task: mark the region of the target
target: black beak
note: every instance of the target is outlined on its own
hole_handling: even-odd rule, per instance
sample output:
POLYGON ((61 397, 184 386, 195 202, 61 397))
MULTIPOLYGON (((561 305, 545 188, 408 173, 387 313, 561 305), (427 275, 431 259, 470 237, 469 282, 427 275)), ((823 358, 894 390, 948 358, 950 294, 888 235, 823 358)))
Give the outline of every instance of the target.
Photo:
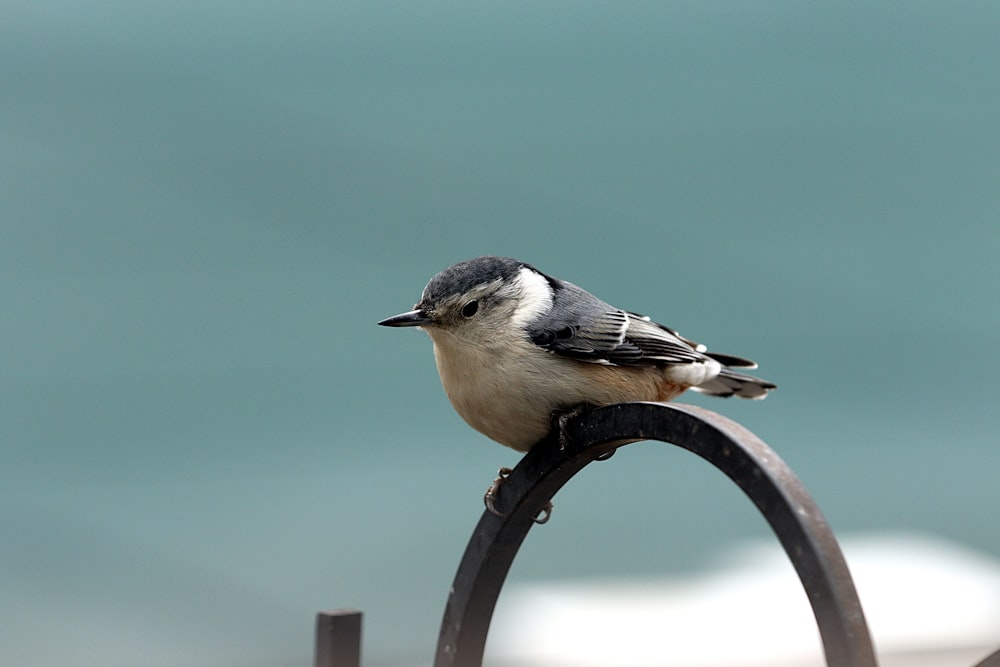
POLYGON ((392 327, 409 327, 429 325, 433 322, 432 318, 419 308, 390 317, 378 322, 378 325, 392 327))

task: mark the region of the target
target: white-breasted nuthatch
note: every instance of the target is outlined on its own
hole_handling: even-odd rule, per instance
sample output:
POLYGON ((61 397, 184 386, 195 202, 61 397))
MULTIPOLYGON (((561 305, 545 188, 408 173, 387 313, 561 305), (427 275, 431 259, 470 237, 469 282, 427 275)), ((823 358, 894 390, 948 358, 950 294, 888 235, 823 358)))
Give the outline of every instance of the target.
POLYGON ((487 256, 458 263, 433 276, 413 310, 383 320, 377 324, 394 327, 419 326, 430 335, 442 384, 454 408, 471 427, 498 442, 523 453, 550 433, 555 415, 582 406, 600 406, 629 401, 669 401, 688 389, 716 396, 737 396, 754 399, 764 398, 776 385, 733 370, 757 368, 755 362, 729 355, 714 353, 649 318, 614 307, 577 286, 542 273, 527 263, 508 258, 487 256))

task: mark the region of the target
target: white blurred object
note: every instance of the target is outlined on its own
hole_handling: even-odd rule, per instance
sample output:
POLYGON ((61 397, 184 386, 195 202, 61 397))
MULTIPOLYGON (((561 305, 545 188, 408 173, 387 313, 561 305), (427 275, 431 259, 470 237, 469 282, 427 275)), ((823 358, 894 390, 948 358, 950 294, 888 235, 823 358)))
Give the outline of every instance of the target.
MULTIPOLYGON (((487 646, 487 664, 527 667, 694 667, 808 665, 824 665, 818 630, 804 591, 786 555, 776 543, 744 546, 730 552, 720 568, 685 578, 589 581, 512 586, 501 595, 487 646)), ((1000 645, 1000 561, 943 540, 916 534, 881 534, 848 538, 841 541, 883 666, 972 665, 1000 645)))

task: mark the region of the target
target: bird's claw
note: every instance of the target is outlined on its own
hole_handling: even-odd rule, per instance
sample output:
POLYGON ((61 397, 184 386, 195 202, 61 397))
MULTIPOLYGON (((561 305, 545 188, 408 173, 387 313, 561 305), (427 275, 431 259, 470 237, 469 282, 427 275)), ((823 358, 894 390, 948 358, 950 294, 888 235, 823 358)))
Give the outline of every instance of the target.
MULTIPOLYGON (((558 435, 559 449, 564 452, 569 447, 570 437, 568 430, 568 423, 572 420, 578 417, 596 406, 585 403, 580 403, 566 410, 558 412, 553 415, 553 421, 558 435)), ((612 457, 617 450, 616 446, 594 457, 595 461, 605 461, 612 457)))
POLYGON ((565 451, 568 446, 570 438, 567 430, 567 426, 570 421, 578 417, 593 406, 586 403, 581 403, 559 412, 554 415, 555 426, 557 427, 558 438, 560 451, 565 451))
POLYGON ((484 496, 484 505, 489 512, 499 517, 503 517, 506 515, 499 511, 495 506, 495 502, 500 488, 504 481, 508 478, 513 469, 506 467, 501 467, 498 472, 498 476, 496 477, 488 488, 484 496))
MULTIPOLYGON (((495 504, 499 490, 503 484, 511 474, 512 469, 507 467, 501 467, 498 471, 498 475, 488 488, 484 496, 484 505, 489 512, 501 518, 507 516, 496 508, 495 504)), ((540 525, 546 523, 551 516, 553 509, 553 505, 550 501, 543 507, 537 516, 533 519, 535 523, 540 525)))

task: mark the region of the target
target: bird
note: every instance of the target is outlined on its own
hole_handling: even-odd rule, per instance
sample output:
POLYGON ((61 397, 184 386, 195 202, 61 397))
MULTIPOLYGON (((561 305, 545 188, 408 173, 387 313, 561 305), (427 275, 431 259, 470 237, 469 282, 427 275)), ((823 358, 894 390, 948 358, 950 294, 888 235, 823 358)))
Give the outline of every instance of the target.
POLYGON ((741 372, 758 367, 756 363, 741 357, 716 353, 648 317, 613 306, 574 284, 551 276, 524 262, 509 257, 483 256, 453 264, 430 279, 413 309, 377 322, 385 327, 419 327, 431 337, 438 372, 445 392, 456 412, 474 429, 498 443, 525 453, 551 433, 555 417, 576 410, 634 401, 669 401, 689 389, 713 396, 763 399, 777 385, 741 372))

